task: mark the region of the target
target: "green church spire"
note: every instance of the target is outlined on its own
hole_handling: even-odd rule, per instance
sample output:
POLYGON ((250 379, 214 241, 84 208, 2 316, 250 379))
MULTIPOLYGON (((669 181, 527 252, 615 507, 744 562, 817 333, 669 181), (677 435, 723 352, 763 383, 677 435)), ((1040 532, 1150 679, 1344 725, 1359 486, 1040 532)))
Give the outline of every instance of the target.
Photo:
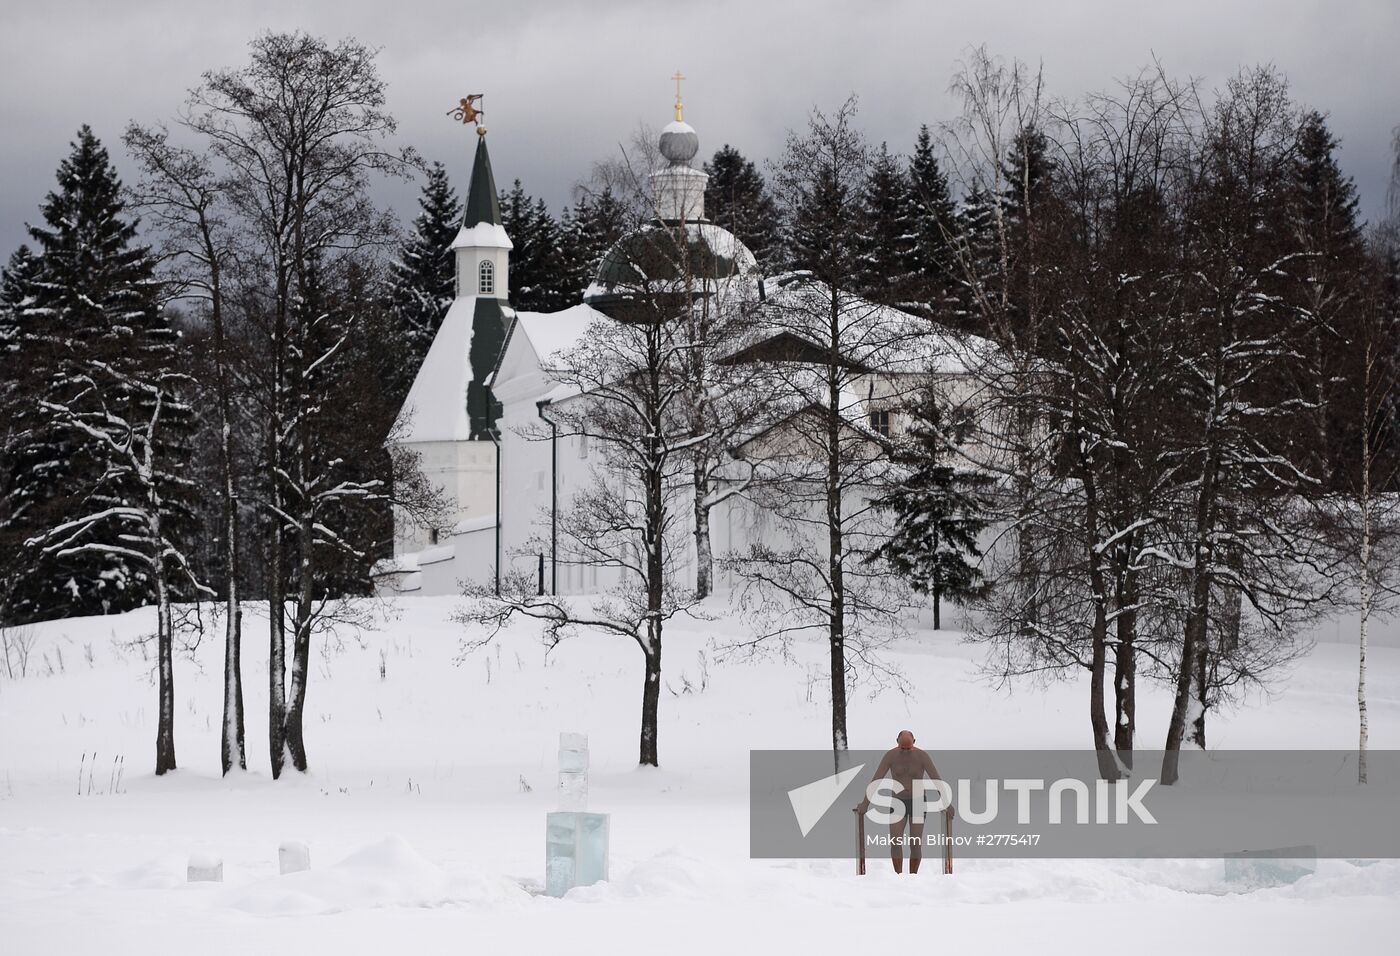
POLYGON ((503 225, 485 136, 486 128, 478 128, 478 142, 471 177, 463 224, 467 228, 483 223, 495 225, 503 225))

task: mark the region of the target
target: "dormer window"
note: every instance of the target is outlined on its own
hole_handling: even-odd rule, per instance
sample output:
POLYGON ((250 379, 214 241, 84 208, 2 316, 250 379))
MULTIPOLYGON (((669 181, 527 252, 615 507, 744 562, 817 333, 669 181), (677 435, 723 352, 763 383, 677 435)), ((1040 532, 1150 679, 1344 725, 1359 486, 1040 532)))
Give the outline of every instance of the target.
POLYGON ((478 295, 493 295, 495 290, 495 274, 494 263, 489 260, 485 260, 480 263, 479 272, 478 295))

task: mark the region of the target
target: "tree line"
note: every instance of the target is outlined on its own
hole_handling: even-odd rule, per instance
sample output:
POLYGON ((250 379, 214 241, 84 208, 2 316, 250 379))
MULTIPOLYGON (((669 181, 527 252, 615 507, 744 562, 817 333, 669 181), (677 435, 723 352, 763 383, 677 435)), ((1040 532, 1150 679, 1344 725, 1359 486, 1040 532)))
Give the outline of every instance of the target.
MULTIPOLYGON (((1390 592, 1399 257, 1393 225, 1365 227, 1323 114, 1298 105, 1276 71, 1244 70, 1213 97, 1155 66, 1109 90, 1072 101, 1049 100, 1038 75, 975 50, 953 79, 961 115, 919 131, 907 160, 862 136, 853 100, 793 133, 768 174, 727 144, 707 162, 706 212, 753 250, 767 293, 724 302, 718 285, 678 311, 675 286, 717 277, 685 234, 659 246, 674 268, 630 291, 657 318, 607 326, 562 371, 596 398, 557 413, 551 426, 598 439, 629 480, 582 497, 561 529, 577 563, 624 567, 632 582, 588 620, 521 580, 479 600, 477 622, 528 610, 561 628, 588 623, 634 639, 647 657, 641 762, 657 763, 656 716, 663 625, 711 590, 708 511, 726 496, 746 496, 795 529, 794 546, 719 555, 754 615, 753 647, 819 633, 829 646, 833 750, 845 750, 847 690, 856 679, 897 680, 878 655, 917 593, 974 604, 999 677, 1089 672, 1089 725, 1106 777, 1131 768, 1139 680, 1162 681, 1174 694, 1167 751, 1204 740, 1208 714, 1297 655, 1300 624, 1358 594, 1364 622, 1390 592), (946 359, 929 349, 959 350, 964 392, 919 387, 886 404, 913 424, 894 433, 850 395, 862 375, 946 359), (812 454, 736 464, 732 443, 782 416, 812 454), (725 356, 759 319, 807 343, 810 354, 742 365, 725 356), (690 593, 676 586, 674 532, 690 533, 702 568, 690 593)), ((131 124, 122 135, 141 177, 124 189, 97 137, 84 126, 0 288, 0 625, 155 605, 160 717, 156 771, 174 768, 172 661, 189 601, 215 600, 227 650, 223 769, 246 766, 240 660, 244 613, 268 619, 271 769, 308 766, 302 719, 313 639, 356 615, 374 561, 391 551, 394 507, 430 520, 438 502, 408 454, 390 450, 397 412, 455 290, 450 246, 462 213, 446 170, 399 146, 372 51, 355 41, 269 33, 254 40, 245 66, 207 72, 168 126, 131 124), (375 179, 424 173, 419 212, 405 235, 368 196, 375 179)), ((558 219, 517 182, 499 198, 512 251, 512 305, 546 312, 577 302, 611 249, 654 258, 657 244, 620 241, 650 227, 642 183, 595 173, 558 219)), ((1364 740, 1364 624, 1359 702, 1364 740)))
POLYGON ((656 688, 666 621, 697 609, 703 590, 687 593, 677 533, 692 527, 703 567, 704 514, 682 518, 688 504, 713 498, 694 465, 710 439, 746 417, 752 431, 780 420, 793 442, 734 460, 728 484, 788 531, 722 556, 753 629, 732 644, 755 649, 818 635, 830 650, 831 745, 840 765, 851 685, 899 681, 879 655, 920 592, 975 605, 972 638, 987 645, 989 673, 1000 680, 1088 675, 1087 726, 1105 779, 1133 773, 1139 684, 1164 686, 1172 699, 1160 778, 1175 783, 1182 746, 1205 746, 1209 715, 1273 680, 1306 649, 1300 634, 1317 618, 1359 608, 1361 665, 1358 687, 1364 781, 1366 624, 1393 590, 1396 485, 1397 257, 1393 223, 1366 228, 1324 114, 1295 102, 1284 76, 1270 68, 1245 69, 1212 94, 1153 65, 1106 92, 1052 101, 1036 72, 975 50, 954 78, 962 115, 921 136, 907 165, 868 143, 855 124, 855 100, 793 132, 770 172, 778 226, 777 267, 757 300, 725 293, 685 223, 623 251, 635 267, 625 321, 601 325, 557 369, 586 396, 563 405, 537 439, 586 435, 609 448, 594 484, 560 515, 566 563, 619 570, 621 582, 600 606, 546 593, 523 574, 496 595, 477 587, 462 620, 498 626, 517 615, 543 620, 554 639, 585 627, 632 639, 645 657, 640 761, 658 762, 656 688), (893 404, 911 423, 897 435, 854 392, 922 357, 927 387, 908 388, 893 404), (785 342, 748 381, 733 382, 730 355, 760 356, 742 343, 777 329, 785 342), (719 382, 745 400, 700 422, 682 395, 719 382), (737 317, 697 345, 689 333, 714 309, 737 317), (956 357, 954 382, 938 371, 956 357))

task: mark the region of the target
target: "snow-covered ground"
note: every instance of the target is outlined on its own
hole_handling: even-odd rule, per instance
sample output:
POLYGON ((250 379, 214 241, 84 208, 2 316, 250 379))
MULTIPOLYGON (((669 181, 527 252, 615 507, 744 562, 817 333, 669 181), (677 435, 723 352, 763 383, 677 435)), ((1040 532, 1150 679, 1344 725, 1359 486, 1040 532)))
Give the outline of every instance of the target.
MULTIPOLYGON (((661 953, 851 952, 869 946, 911 951, 1076 953, 1102 945, 1132 953, 1384 951, 1400 931, 1400 862, 1320 861, 1317 873, 1290 886, 1243 892, 1225 881, 1221 861, 959 861, 957 875, 896 876, 879 860, 858 880, 849 861, 781 863, 748 860, 748 749, 821 748, 829 732, 820 646, 797 648, 793 661, 717 662, 709 643, 739 626, 731 619, 668 626, 658 771, 635 767, 641 662, 635 646, 615 638, 580 635, 546 656, 534 632, 522 625, 489 649, 462 656, 454 599, 398 599, 369 627, 346 632, 314 656, 306 723, 313 773, 273 783, 265 770, 265 625, 248 616, 244 668, 251 771, 225 780, 219 774, 222 644, 217 625, 176 669, 178 773, 152 777, 155 693, 138 638, 153 622, 147 613, 57 622, 37 628, 27 678, 0 681, 0 953, 286 952, 661 953), (591 807, 612 813, 612 880, 556 900, 541 895, 545 812, 552 808, 559 731, 587 731, 592 749, 591 807), (285 839, 309 843, 313 869, 279 877, 276 848, 285 839), (223 883, 185 883, 185 864, 197 852, 223 858, 223 883), (125 758, 121 785, 111 792, 116 759, 125 758)), ((1079 682, 996 691, 977 675, 981 653, 952 634, 919 632, 891 652, 914 694, 854 695, 849 726, 854 747, 882 748, 906 725, 926 748, 1079 748, 1088 741, 1085 686, 1079 682)), ((1355 744, 1355 649, 1321 643, 1271 696, 1212 720, 1214 746, 1347 748, 1355 744)), ((1381 647, 1371 654, 1371 744, 1400 748, 1400 648, 1381 647)), ((1143 745, 1160 746, 1168 707, 1163 692, 1139 693, 1143 745)))

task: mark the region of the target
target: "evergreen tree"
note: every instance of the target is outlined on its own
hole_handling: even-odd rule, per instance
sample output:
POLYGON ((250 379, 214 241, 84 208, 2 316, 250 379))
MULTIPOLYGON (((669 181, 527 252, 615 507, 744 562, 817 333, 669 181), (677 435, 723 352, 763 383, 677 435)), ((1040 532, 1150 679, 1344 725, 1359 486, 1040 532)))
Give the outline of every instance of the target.
POLYGON ((440 325, 455 296, 456 267, 452 243, 461 225, 462 206, 451 186, 447 171, 441 163, 432 163, 419 199, 419 213, 390 271, 388 299, 398 328, 403 350, 400 369, 394 377, 398 392, 405 396, 429 349, 440 325))
MULTIPOLYGON (((32 291, 31 286, 38 269, 38 259, 27 244, 22 245, 11 255, 5 267, 0 270, 0 321, 6 329, 17 330, 19 315, 32 291)), ((15 330, 11 335, 18 335, 15 330)))
POLYGON ((1051 184, 1052 165, 1049 153, 1049 142, 1043 131, 1034 126, 1028 126, 1013 139, 1003 163, 1004 189, 1003 198, 1013 230, 1035 216, 1039 205, 1048 197, 1051 184))
POLYGON ((763 178, 752 161, 746 159, 737 149, 725 144, 702 169, 709 175, 704 198, 707 218, 732 233, 752 251, 761 268, 766 270, 775 266, 780 246, 780 222, 776 204, 768 192, 763 178))
POLYGON ((905 301, 911 289, 916 235, 910 216, 910 195, 909 184, 899 159, 888 151, 887 145, 882 143, 872 162, 862 191, 859 218, 861 257, 859 272, 859 292, 868 300, 887 305, 898 305, 905 301))
POLYGON ((162 404, 162 428, 150 444, 160 472, 152 477, 165 508, 163 536, 177 544, 192 526, 191 489, 182 472, 192 417, 189 407, 163 384, 175 380, 178 338, 159 306, 152 258, 147 248, 135 244, 136 222, 125 217, 120 182, 104 148, 85 125, 57 174, 59 189, 49 194, 41 208, 44 225, 28 227, 41 252, 30 297, 20 316, 19 359, 29 367, 37 385, 17 413, 21 447, 10 463, 15 526, 24 528, 31 561, 14 601, 14 614, 21 620, 122 611, 147 603, 155 596, 148 561, 131 555, 131 534, 122 509, 144 507, 141 484, 106 442, 77 427, 77 421, 97 415, 132 423, 149 420, 156 402, 162 404), (91 512, 96 504, 111 511, 107 520, 87 523, 78 535, 55 540, 56 529, 79 511, 91 512))
POLYGON ((859 238, 853 227, 859 211, 858 199, 851 185, 828 167, 814 170, 805 193, 794 199, 786 244, 788 264, 791 268, 810 272, 820 281, 843 292, 856 291, 861 252, 859 238))
POLYGON ((1342 172, 1335 155, 1338 144, 1321 114, 1314 111, 1303 116, 1291 165, 1287 216, 1297 243, 1306 256, 1307 281, 1301 285, 1300 309, 1311 318, 1312 331, 1308 341, 1298 345, 1305 358, 1297 366, 1298 379, 1280 400, 1296 396, 1314 407, 1314 434, 1304 464, 1313 475, 1325 476, 1330 484, 1349 487, 1348 470, 1357 468, 1355 428, 1361 416, 1358 403, 1365 351, 1357 347, 1366 310, 1362 306, 1364 245, 1357 217, 1358 198, 1353 181, 1342 172))
POLYGON ((605 187, 595 195, 584 192, 565 216, 562 225, 562 260, 559 272, 562 288, 567 295, 569 303, 578 302, 593 279, 604 255, 628 230, 628 216, 624 206, 613 194, 610 187, 605 187))
POLYGON ((1006 245, 1006 273, 1004 287, 1009 297, 1006 322, 1001 334, 1006 345, 1035 351, 1046 307, 1046 270, 1044 264, 1053 246, 1051 239, 1054 216, 1052 205, 1053 172, 1048 139, 1040 129, 1032 125, 1017 133, 1007 151, 1002 168, 1005 183, 1001 199, 1004 211, 1003 229, 1006 245))
POLYGON ((933 598, 935 630, 941 626, 940 605, 945 598, 959 604, 986 595, 989 586, 974 560, 982 555, 976 538, 988 525, 986 494, 993 480, 990 475, 955 467, 949 447, 961 438, 945 425, 936 395, 926 390, 908 410, 913 422, 905 439, 897 444, 890 457, 904 479, 876 502, 876 507, 893 516, 894 534, 871 555, 885 560, 918 591, 933 598))
MULTIPOLYGON (((40 263, 27 244, 22 244, 11 256, 4 268, 0 270, 0 368, 4 374, 0 378, 0 403, 5 401, 6 396, 21 394, 23 390, 21 381, 26 375, 22 364, 14 361, 20 346, 22 316, 33 295, 33 283, 40 263)), ((9 408, 4 403, 0 408, 9 408)))
POLYGON ((31 285, 39 264, 27 245, 20 245, 0 274, 0 628, 12 624, 10 600, 20 582, 25 561, 24 528, 17 520, 16 500, 11 490, 17 476, 14 461, 22 446, 19 425, 27 397, 33 393, 35 382, 30 364, 22 360, 20 345, 22 313, 32 294, 31 285))
POLYGON ((951 254, 951 240, 957 228, 956 212, 947 179, 934 156, 929 128, 925 125, 920 128, 909 169, 908 216, 913 232, 911 259, 912 285, 909 294, 911 310, 943 322, 954 322, 957 309, 956 265, 951 254))
POLYGON ((948 254, 959 262, 954 274, 959 278, 952 290, 954 302, 949 311, 951 324, 972 331, 985 332, 983 311, 975 300, 979 288, 992 288, 1001 268, 997 220, 998 211, 996 201, 986 191, 974 190, 965 197, 956 215, 955 240, 948 254))
POLYGON ((543 201, 533 198, 524 191, 520 181, 516 179, 510 192, 501 194, 499 200, 504 228, 513 245, 510 257, 510 299, 513 306, 522 311, 552 312, 560 310, 577 301, 577 297, 570 298, 568 284, 560 275, 563 264, 563 238, 561 228, 543 201))

